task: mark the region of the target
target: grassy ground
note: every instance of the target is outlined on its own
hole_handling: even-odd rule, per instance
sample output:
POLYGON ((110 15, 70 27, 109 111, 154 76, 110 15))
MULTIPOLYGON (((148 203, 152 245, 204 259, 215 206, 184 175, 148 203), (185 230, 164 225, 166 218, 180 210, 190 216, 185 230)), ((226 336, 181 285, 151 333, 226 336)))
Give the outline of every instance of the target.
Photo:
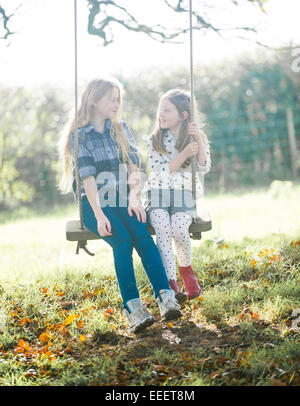
POLYGON ((273 190, 205 198, 205 204, 213 218, 213 230, 204 234, 201 241, 192 241, 192 263, 204 288, 202 296, 184 306, 182 319, 171 323, 160 322, 159 312, 138 256, 134 251, 134 260, 141 297, 158 321, 153 326, 138 335, 128 333, 114 272, 111 248, 101 241, 90 241, 89 248, 96 255, 90 258, 85 252, 75 256, 75 244, 66 241, 64 231, 65 221, 77 217, 76 207, 56 208, 48 213, 38 214, 27 209, 0 215, 0 239, 1 243, 0 270, 0 385, 190 385, 300 385, 300 341, 291 312, 300 307, 300 276, 299 271, 300 249, 300 222, 299 213, 300 187, 287 188, 282 184, 273 190), (225 240, 220 244, 210 241, 221 237, 225 240))

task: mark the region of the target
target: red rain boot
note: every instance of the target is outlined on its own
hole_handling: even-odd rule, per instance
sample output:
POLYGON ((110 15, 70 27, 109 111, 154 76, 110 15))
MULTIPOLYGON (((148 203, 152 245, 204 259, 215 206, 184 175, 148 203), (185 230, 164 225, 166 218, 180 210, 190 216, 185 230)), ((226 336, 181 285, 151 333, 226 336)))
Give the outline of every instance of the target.
POLYGON ((180 303, 184 303, 187 299, 187 294, 184 292, 180 291, 179 285, 178 284, 176 280, 169 280, 169 284, 171 288, 175 293, 175 297, 179 304, 180 303))
POLYGON ((179 266, 179 271, 183 281, 188 297, 189 300, 197 297, 201 294, 202 290, 203 289, 199 286, 197 278, 193 269, 191 265, 190 266, 184 267, 179 266))

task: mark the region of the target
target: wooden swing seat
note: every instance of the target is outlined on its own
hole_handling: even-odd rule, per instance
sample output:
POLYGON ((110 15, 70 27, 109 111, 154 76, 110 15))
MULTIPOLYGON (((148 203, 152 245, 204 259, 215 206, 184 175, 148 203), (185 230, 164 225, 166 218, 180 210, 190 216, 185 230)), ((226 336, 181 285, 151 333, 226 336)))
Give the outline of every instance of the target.
MULTIPOLYGON (((71 220, 66 223, 66 239, 69 241, 77 241, 78 243, 76 251, 77 255, 82 247, 88 254, 93 255, 87 250, 86 246, 88 240, 96 240, 101 238, 94 233, 85 228, 81 229, 79 220, 71 220)), ((190 237, 197 240, 201 240, 201 233, 208 231, 212 229, 212 224, 210 216, 208 212, 204 212, 196 219, 194 219, 189 229, 190 237)), ((156 234, 152 226, 148 223, 148 228, 152 236, 156 234)))

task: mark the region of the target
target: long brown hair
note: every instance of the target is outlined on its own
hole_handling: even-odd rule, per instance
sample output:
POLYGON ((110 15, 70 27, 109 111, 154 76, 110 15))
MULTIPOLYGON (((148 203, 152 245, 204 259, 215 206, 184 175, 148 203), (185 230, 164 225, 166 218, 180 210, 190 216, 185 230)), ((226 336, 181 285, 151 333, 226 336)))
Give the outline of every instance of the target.
MULTIPOLYGON (((116 88, 119 94, 119 101, 120 105, 117 113, 112 122, 111 129, 111 133, 115 138, 121 149, 123 162, 128 162, 129 158, 128 155, 129 143, 120 120, 122 108, 121 86, 115 81, 99 78, 89 82, 82 96, 81 104, 78 110, 78 128, 83 127, 89 123, 93 117, 93 105, 109 92, 116 88)), ((69 192, 71 190, 72 178, 72 173, 71 164, 72 158, 70 148, 70 138, 75 128, 75 119, 73 119, 70 126, 69 130, 63 134, 59 141, 58 148, 60 157, 62 164, 62 176, 58 186, 60 191, 64 194, 69 192)))
MULTIPOLYGON (((181 127, 175 145, 180 153, 193 139, 188 133, 188 124, 192 121, 191 108, 191 100, 190 95, 187 91, 176 89, 172 89, 167 92, 160 97, 160 102, 165 99, 169 100, 173 104, 174 104, 180 116, 182 117, 184 112, 187 112, 187 118, 182 121, 181 127)), ((156 128, 155 129, 152 137, 152 141, 154 150, 160 153, 165 154, 167 153, 164 143, 164 137, 168 129, 162 129, 160 125, 159 116, 159 110, 157 114, 156 128)), ((197 108, 195 100, 194 101, 194 120, 197 124, 199 129, 202 129, 204 127, 204 123, 200 121, 200 115, 197 108)), ((208 145, 208 140, 206 134, 201 130, 201 136, 204 142, 208 145)), ((188 158, 182 166, 182 167, 186 167, 191 163, 191 158, 188 158)))

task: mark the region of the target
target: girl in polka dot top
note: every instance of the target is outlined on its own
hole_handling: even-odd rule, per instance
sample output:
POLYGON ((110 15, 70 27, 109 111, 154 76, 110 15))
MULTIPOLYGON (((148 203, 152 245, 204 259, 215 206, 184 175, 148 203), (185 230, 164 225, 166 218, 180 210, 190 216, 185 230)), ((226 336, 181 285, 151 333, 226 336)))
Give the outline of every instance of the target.
POLYGON ((189 233, 189 228, 196 213, 195 203, 192 196, 192 179, 191 158, 196 155, 196 200, 203 195, 202 176, 210 170, 211 163, 209 143, 206 135, 195 122, 191 122, 190 95, 185 91, 175 89, 167 92, 161 97, 158 108, 156 129, 148 141, 149 162, 151 171, 143 189, 145 199, 144 203, 149 221, 155 231, 157 244, 166 270, 170 285, 175 292, 178 302, 184 302, 187 298, 192 299, 198 297, 202 291, 191 264, 191 243, 189 233), (174 240, 179 266, 179 270, 186 292, 181 291, 177 282, 175 257, 172 247, 172 239, 174 240))

